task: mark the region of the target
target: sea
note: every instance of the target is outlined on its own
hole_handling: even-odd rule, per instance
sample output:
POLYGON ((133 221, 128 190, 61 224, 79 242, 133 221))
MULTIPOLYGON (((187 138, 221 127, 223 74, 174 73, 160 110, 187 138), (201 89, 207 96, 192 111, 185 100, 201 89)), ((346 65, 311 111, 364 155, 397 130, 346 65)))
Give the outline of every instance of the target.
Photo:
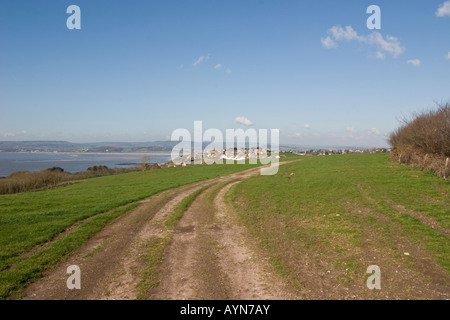
POLYGON ((110 168, 122 168, 133 167, 144 162, 149 163, 165 163, 169 161, 171 157, 169 152, 162 153, 154 152, 150 154, 120 154, 72 153, 61 153, 57 152, 49 153, 21 152, 0 152, 0 177, 6 177, 14 172, 21 171, 38 171, 49 168, 58 167, 64 169, 64 171, 73 173, 82 171, 86 171, 89 167, 97 165, 105 165, 110 168))

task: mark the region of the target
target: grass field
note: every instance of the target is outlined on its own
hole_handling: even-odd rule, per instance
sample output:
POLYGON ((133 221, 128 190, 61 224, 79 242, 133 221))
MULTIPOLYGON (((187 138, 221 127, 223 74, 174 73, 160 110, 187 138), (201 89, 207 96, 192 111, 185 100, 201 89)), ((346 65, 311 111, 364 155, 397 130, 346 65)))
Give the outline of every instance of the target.
MULTIPOLYGON (((280 166, 278 174, 274 176, 255 176, 234 186, 226 197, 238 213, 240 221, 248 230, 277 271, 302 298, 442 298, 442 292, 450 293, 450 183, 433 175, 390 161, 387 154, 356 154, 319 157, 288 156, 282 160, 300 160, 280 166), (369 291, 365 286, 368 265, 379 265, 382 272, 382 292, 369 291)), ((21 289, 27 284, 40 277, 43 271, 54 268, 106 225, 137 206, 140 200, 168 189, 249 169, 255 165, 212 165, 145 171, 82 180, 70 185, 50 190, 0 196, 0 299, 20 297, 21 289)), ((156 265, 161 261, 168 239, 156 239, 144 256, 148 261, 137 289, 139 298, 146 298, 146 292, 155 285, 156 265)), ((193 200, 205 189, 201 189, 182 201, 166 222, 167 229, 172 231, 193 200)), ((211 202, 221 185, 207 193, 202 201, 211 202)))
POLYGON ((208 166, 196 166, 137 172, 82 180, 74 184, 50 190, 0 196, 0 298, 6 298, 22 287, 28 282, 40 276, 43 271, 56 265, 112 220, 134 208, 138 201, 167 189, 244 170, 256 165, 210 165, 208 166), (72 231, 65 235, 66 230, 72 231))
MULTIPOLYGON (((363 154, 359 155, 342 155, 322 157, 306 157, 299 161, 282 166, 277 176, 255 176, 235 186, 229 195, 230 200, 253 237, 258 240, 261 247, 270 257, 273 265, 292 285, 294 289, 306 298, 372 297, 375 293, 365 288, 366 268, 370 265, 379 265, 383 273, 384 294, 398 298, 431 298, 434 291, 450 290, 449 276, 450 272, 450 184, 432 174, 412 169, 401 164, 390 162, 387 154, 363 154), (438 288, 420 288, 422 284, 437 283, 438 288), (419 293, 409 292, 418 288, 419 293)), ((375 297, 384 298, 381 293, 375 297)))

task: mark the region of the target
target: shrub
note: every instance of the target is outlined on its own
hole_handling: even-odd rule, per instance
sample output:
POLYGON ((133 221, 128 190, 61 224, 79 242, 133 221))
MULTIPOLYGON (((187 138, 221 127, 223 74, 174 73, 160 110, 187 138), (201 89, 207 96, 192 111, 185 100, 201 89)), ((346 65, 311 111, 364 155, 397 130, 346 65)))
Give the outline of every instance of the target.
POLYGON ((393 149, 391 157, 400 162, 413 165, 425 170, 430 170, 445 178, 449 175, 449 171, 450 143, 450 106, 447 102, 447 105, 439 106, 437 110, 429 111, 416 114, 411 120, 404 119, 402 125, 390 135, 389 142, 393 149))

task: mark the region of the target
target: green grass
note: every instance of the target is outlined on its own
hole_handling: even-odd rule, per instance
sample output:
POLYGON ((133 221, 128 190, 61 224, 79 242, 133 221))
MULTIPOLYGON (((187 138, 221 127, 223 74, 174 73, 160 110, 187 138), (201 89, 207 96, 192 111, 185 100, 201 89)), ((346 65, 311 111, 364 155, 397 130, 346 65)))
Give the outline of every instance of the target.
POLYGON ((138 172, 87 179, 71 185, 51 190, 0 196, 0 298, 6 298, 31 281, 39 277, 43 271, 53 267, 84 243, 91 236, 97 232, 113 219, 134 207, 136 202, 168 189, 191 183, 229 174, 255 167, 247 165, 209 165, 184 167, 138 172), (61 239, 53 241, 57 235, 71 227, 80 224, 75 231, 70 233, 61 239), (33 251, 37 246, 45 244, 54 241, 49 248, 33 251), (86 223, 80 223, 86 219, 91 218, 86 223))
POLYGON ((144 267, 141 273, 140 279, 135 288, 136 300, 144 300, 151 299, 150 290, 158 286, 159 282, 158 277, 160 273, 160 266, 163 260, 164 254, 167 247, 170 243, 171 236, 167 235, 164 237, 160 237, 151 239, 147 244, 145 248, 145 253, 142 257, 145 262, 144 267))
POLYGON ((386 154, 355 154, 321 157, 303 157, 301 161, 281 166, 277 176, 256 176, 244 181, 233 188, 230 197, 242 221, 270 255, 275 268, 286 277, 295 278, 299 268, 303 264, 302 254, 310 253, 311 257, 322 264, 337 268, 344 274, 344 282, 365 272, 360 262, 364 260, 368 245, 364 242, 368 234, 377 239, 377 246, 397 250, 398 257, 403 255, 398 246, 398 241, 407 241, 428 252, 441 267, 450 272, 450 242, 448 237, 409 215, 400 213, 388 200, 433 219, 441 228, 450 229, 450 184, 430 173, 422 172, 400 164, 391 162, 386 154), (361 189, 368 195, 363 196, 361 189))
POLYGON ((205 186, 192 193, 188 196, 177 206, 173 212, 166 221, 165 223, 166 227, 171 228, 173 228, 176 224, 182 217, 184 212, 188 209, 191 204, 195 199, 198 195, 208 188, 208 186, 205 186))
POLYGON ((53 242, 47 247, 40 250, 30 257, 26 258, 18 257, 10 258, 8 262, 14 267, 9 270, 5 270, 0 273, 0 298, 4 299, 10 296, 20 297, 23 286, 34 279, 39 278, 42 271, 55 266, 72 252, 88 240, 93 235, 100 231, 104 226, 116 218, 136 207, 136 203, 113 209, 103 214, 97 215, 79 226, 75 231, 70 233, 66 236, 53 242))

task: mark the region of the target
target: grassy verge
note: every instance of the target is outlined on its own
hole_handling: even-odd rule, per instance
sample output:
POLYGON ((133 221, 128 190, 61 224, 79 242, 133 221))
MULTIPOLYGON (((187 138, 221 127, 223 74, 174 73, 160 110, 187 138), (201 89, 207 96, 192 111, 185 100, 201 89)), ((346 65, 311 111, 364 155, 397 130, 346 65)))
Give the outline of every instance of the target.
POLYGON ((37 252, 30 257, 26 258, 17 257, 9 260, 11 264, 8 269, 0 273, 0 298, 4 299, 8 297, 20 297, 21 289, 28 283, 34 279, 40 277, 42 272, 57 265, 61 261, 67 257, 75 250, 89 239, 93 235, 100 231, 106 225, 121 215, 135 208, 138 204, 135 203, 117 208, 96 216, 81 225, 74 231, 62 238, 53 242, 48 247, 37 252))

